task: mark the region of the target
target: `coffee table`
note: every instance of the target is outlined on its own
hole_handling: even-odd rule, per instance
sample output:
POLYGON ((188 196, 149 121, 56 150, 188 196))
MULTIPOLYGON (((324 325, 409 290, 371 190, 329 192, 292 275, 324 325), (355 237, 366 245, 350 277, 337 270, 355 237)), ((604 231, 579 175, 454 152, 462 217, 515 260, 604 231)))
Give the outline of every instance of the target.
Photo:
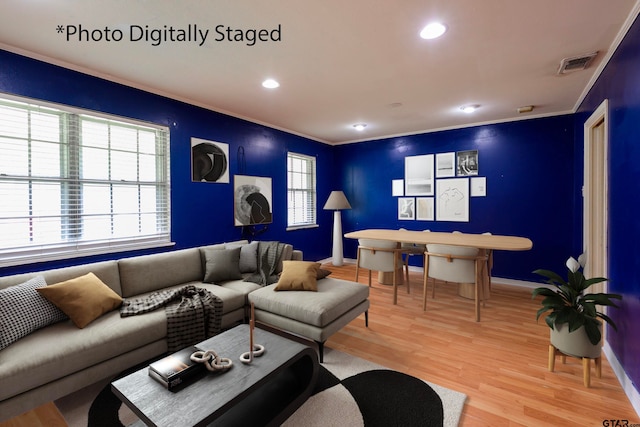
POLYGON ((258 328, 254 329, 254 343, 265 346, 265 352, 261 357, 254 357, 252 364, 243 364, 238 357, 249 349, 249 325, 240 325, 196 345, 198 348, 215 350, 220 356, 232 359, 233 367, 225 373, 207 373, 175 391, 169 391, 149 376, 147 366, 112 383, 112 391, 148 426, 196 426, 211 425, 218 426, 279 425, 291 415, 310 395, 317 379, 319 366, 317 352, 308 346, 258 328))

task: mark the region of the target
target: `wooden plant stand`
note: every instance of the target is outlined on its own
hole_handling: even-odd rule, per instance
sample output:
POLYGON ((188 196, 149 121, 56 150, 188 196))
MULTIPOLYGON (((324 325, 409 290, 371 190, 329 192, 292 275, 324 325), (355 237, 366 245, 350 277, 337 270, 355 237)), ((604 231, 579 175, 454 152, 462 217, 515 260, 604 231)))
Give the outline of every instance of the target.
MULTIPOLYGON (((566 359, 567 355, 563 353, 550 343, 549 348, 549 356, 548 367, 550 372, 554 372, 555 364, 555 358, 557 355, 561 355, 561 360, 563 364, 566 363, 566 359)), ((583 380, 585 387, 590 388, 590 361, 593 359, 586 357, 582 357, 583 373, 583 380)), ((592 360, 595 360, 596 376, 601 379, 602 359, 600 356, 592 360)))

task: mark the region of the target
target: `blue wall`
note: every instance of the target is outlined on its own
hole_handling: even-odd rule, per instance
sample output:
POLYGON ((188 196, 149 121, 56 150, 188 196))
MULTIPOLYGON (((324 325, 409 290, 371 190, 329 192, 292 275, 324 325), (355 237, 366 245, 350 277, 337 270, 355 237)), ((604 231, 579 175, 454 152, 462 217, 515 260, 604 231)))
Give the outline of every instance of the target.
MULTIPOLYGON (((609 275, 609 291, 623 295, 620 309, 613 309, 608 312, 618 326, 618 332, 608 328, 608 341, 627 374, 631 379, 636 390, 640 389, 640 294, 640 225, 638 217, 640 210, 640 93, 640 21, 637 19, 594 86, 590 91, 575 115, 576 146, 580 150, 576 161, 581 161, 583 153, 583 124, 604 99, 609 99, 609 251, 608 255, 609 275)), ((582 169, 576 171, 576 182, 582 183, 582 169)))
MULTIPOLYGON (((336 159, 340 165, 342 185, 353 209, 343 212, 344 232, 366 228, 404 228, 416 230, 449 231, 455 230, 474 233, 491 232, 495 234, 523 236, 533 240, 533 249, 525 252, 496 251, 494 258, 494 276, 526 280, 539 280, 531 272, 538 268, 563 268, 564 262, 570 255, 576 255, 572 247, 574 152, 573 119, 570 115, 549 118, 505 123, 338 146, 336 159), (391 180, 404 178, 404 157, 434 153, 455 152, 464 150, 478 150, 479 175, 487 178, 487 196, 470 198, 470 222, 409 221, 397 219, 397 198, 391 195, 391 180)), ((345 256, 355 257, 358 242, 348 240, 345 244, 345 256)), ((420 257, 412 257, 417 259, 411 262, 421 265, 420 257)))
MULTIPOLYGON (((274 221, 259 239, 285 241, 304 251, 306 259, 322 259, 330 256, 332 220, 331 213, 321 209, 333 186, 334 175, 331 170, 334 159, 333 147, 304 138, 122 85, 0 50, 0 92, 29 97, 157 123, 170 127, 171 137, 172 239, 177 249, 241 239, 241 228, 233 225, 233 184, 198 183, 191 182, 190 137, 196 137, 229 143, 229 164, 231 177, 236 173, 273 177, 273 205, 274 221), (316 157, 318 174, 318 228, 286 232, 286 151, 292 151, 316 157), (239 171, 238 146, 244 147, 246 167, 239 171)), ((154 251, 135 252, 85 258, 0 269, 2 275, 119 257, 130 256, 154 251)))

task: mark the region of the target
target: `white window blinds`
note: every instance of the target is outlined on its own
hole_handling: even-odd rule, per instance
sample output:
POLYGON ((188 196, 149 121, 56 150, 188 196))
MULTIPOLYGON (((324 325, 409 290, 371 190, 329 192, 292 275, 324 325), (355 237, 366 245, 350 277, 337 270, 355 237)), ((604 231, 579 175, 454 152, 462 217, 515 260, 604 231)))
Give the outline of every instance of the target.
POLYGON ((287 156, 288 210, 288 228, 294 228, 312 226, 316 225, 316 166, 314 157, 289 152, 287 156))
POLYGON ((157 246, 170 243, 169 133, 167 128, 94 114, 6 99, 0 99, 0 266, 157 246))

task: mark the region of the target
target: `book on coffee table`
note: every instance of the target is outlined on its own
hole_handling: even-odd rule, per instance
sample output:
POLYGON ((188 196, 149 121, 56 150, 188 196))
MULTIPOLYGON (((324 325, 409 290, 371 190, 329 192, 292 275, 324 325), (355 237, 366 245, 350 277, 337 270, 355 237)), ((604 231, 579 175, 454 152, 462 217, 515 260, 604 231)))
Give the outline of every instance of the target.
POLYGON ((200 350, 194 346, 190 346, 156 361, 150 364, 148 369, 149 375, 168 389, 171 390, 180 385, 186 380, 203 371, 205 367, 204 364, 195 362, 190 359, 191 354, 200 350))

